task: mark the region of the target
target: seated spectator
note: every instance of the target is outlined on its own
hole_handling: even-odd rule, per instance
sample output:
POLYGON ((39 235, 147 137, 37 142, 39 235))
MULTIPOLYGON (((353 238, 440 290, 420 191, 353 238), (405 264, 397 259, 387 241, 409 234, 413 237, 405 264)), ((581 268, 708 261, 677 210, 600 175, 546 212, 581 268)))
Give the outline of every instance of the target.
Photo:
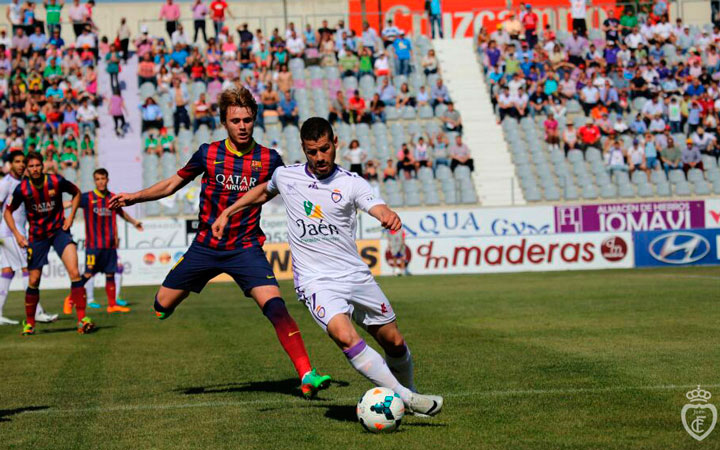
POLYGON ((352 52, 348 45, 344 45, 344 51, 338 61, 341 77, 352 77, 359 78, 359 59, 356 54, 352 52))
POLYGON ((365 123, 370 124, 371 122, 370 113, 367 109, 366 103, 362 97, 360 97, 358 90, 355 90, 353 97, 350 98, 348 103, 351 123, 365 123))
POLYGON ((360 78, 365 75, 373 76, 373 63, 372 52, 370 48, 367 47, 363 48, 359 57, 359 70, 358 75, 360 78))
POLYGON ((389 69, 390 65, 387 51, 383 51, 375 60, 374 64, 373 64, 375 76, 380 77, 382 76, 386 77, 390 75, 390 71, 389 69))
POLYGON ((77 110, 77 118, 79 129, 79 134, 89 133, 90 134, 94 134, 99 117, 95 106, 90 103, 87 97, 85 97, 81 100, 81 104, 77 110))
POLYGON ((655 169, 659 166, 660 162, 658 158, 658 152, 657 145, 656 141, 651 133, 647 132, 644 137, 643 146, 645 154, 646 173, 648 174, 648 181, 650 180, 649 175, 650 171, 655 169))
POLYGON ((434 49, 430 49, 425 57, 423 57, 421 64, 422 64, 423 70, 426 76, 432 74, 436 74, 438 71, 438 62, 435 53, 434 49))
POLYGON ((578 129, 579 145, 579 149, 585 152, 589 147, 593 146, 597 147, 600 141, 601 133, 599 127, 595 124, 588 118, 585 124, 578 129))
POLYGON ((641 118, 640 114, 637 114, 634 121, 630 124, 630 130, 635 134, 644 134, 647 130, 647 126, 645 122, 641 118))
POLYGON ((416 97, 416 103, 418 108, 421 107, 429 105, 429 101, 430 101, 429 95, 424 85, 421 85, 418 90, 416 97))
POLYGON ((350 115, 348 106, 342 90, 338 90, 335 97, 330 103, 329 108, 329 113, 328 120, 334 124, 339 121, 343 120, 342 121, 349 124, 350 122, 350 115))
POLYGON ((583 87, 580 91, 580 102, 584 112, 586 116, 589 116, 591 111, 600 100, 600 90, 595 86, 590 84, 583 87))
POLYGON ((595 122, 600 129, 602 136, 608 136, 613 135, 615 132, 613 125, 610 120, 607 112, 604 112, 599 119, 595 122))
POLYGON ((431 106, 435 107, 436 106, 441 103, 446 104, 450 102, 450 96, 447 87, 443 84, 443 80, 441 78, 437 78, 436 85, 432 87, 430 95, 431 99, 431 106))
POLYGON ((159 129, 163 127, 163 117, 161 108, 160 108, 152 97, 148 97, 141 107, 142 125, 142 133, 150 129, 159 129))
POLYGON ((559 125, 553 114, 549 112, 547 119, 543 123, 544 128, 545 132, 545 142, 548 143, 550 150, 559 149, 560 138, 558 129, 559 125))
POLYGON ((515 108, 517 112, 518 118, 527 117, 528 113, 529 96, 525 92, 523 88, 519 88, 517 94, 512 97, 515 108))
POLYGON ((201 125, 205 125, 209 127, 210 130, 215 130, 216 125, 211 106, 208 102, 205 93, 200 93, 198 100, 193 103, 192 110, 194 119, 193 122, 193 133, 196 133, 201 125))
POLYGON ((498 123, 502 122, 506 116, 517 119, 518 118, 518 114, 513 97, 510 95, 509 90, 507 86, 503 86, 500 92, 497 97, 497 102, 499 117, 498 123))
POLYGON ((606 140, 604 148, 604 153, 605 165, 611 176, 616 172, 621 171, 628 172, 627 155, 623 148, 621 139, 617 137, 606 140))
POLYGON ((283 128, 290 124, 298 127, 299 119, 299 109, 296 101, 292 97, 288 90, 279 104, 279 119, 283 128))
POLYGON ((95 151, 94 142, 88 134, 84 134, 80 145, 81 151, 81 156, 95 156, 95 151))
MULTIPOLYGON (((146 137, 144 145, 144 149, 145 153, 149 154, 153 154, 160 155, 162 150, 160 149, 158 137, 155 131, 151 131, 146 137)), ((165 127, 160 127, 161 129, 165 127)))
POLYGON ((407 143, 403 143, 401 148, 398 153, 398 161, 397 166, 398 172, 403 172, 405 180, 406 179, 416 178, 416 166, 415 161, 412 154, 409 149, 407 143))
POLYGON ((676 144, 671 135, 667 139, 667 145, 660 153, 659 157, 666 175, 669 175, 669 170, 679 169, 683 169, 682 160, 682 153, 680 149, 676 144))
POLYGON ((304 53, 305 48, 305 44, 302 38, 303 37, 299 37, 296 31, 292 30, 290 35, 287 40, 286 44, 287 50, 291 58, 302 58, 304 53))
POLYGON ((422 167, 430 167, 430 156, 429 147, 422 136, 419 137, 414 149, 413 155, 415 162, 417 168, 422 167))
POLYGON ((530 112, 533 118, 534 117, 539 114, 541 115, 545 114, 548 104, 548 96, 544 92, 542 86, 538 84, 535 90, 529 98, 530 112))
POLYGON ((179 78, 174 78, 172 83, 171 94, 173 109, 173 118, 174 134, 178 135, 181 126, 187 129, 190 129, 190 118, 188 110, 188 104, 190 100, 190 96, 186 84, 182 84, 179 78))
POLYGON ((64 145, 63 153, 60 156, 60 168, 64 170, 69 168, 74 169, 78 169, 78 160, 77 155, 75 151, 72 147, 69 142, 64 145))
POLYGON ((690 135, 693 146, 696 146, 701 153, 711 156, 717 159, 720 154, 720 148, 718 148, 716 137, 709 133, 705 132, 704 127, 700 126, 690 135))
POLYGON ((362 177, 363 175, 363 164, 367 157, 366 153, 364 151, 360 146, 358 139, 353 139, 350 143, 348 150, 346 150, 344 156, 343 154, 343 159, 347 161, 350 165, 350 171, 356 173, 362 177))
POLYGON ((575 149, 579 149, 578 142, 577 130, 575 128, 573 122, 568 122, 566 127, 563 131, 562 136, 564 152, 566 157, 567 157, 569 151, 575 149))
POLYGON ((392 159, 388 159, 386 163, 386 167, 383 170, 383 182, 385 182, 389 180, 396 180, 397 178, 397 171, 394 164, 392 159))
POLYGON ((622 115, 618 114, 617 113, 615 122, 613 125, 613 130, 615 134, 624 134, 629 132, 629 127, 625 122, 623 119, 622 115))
POLYGON ((75 136, 79 136, 79 129, 77 119, 77 113, 73 106, 69 103, 66 103, 63 110, 63 114, 62 123, 60 129, 60 134, 65 134, 68 129, 73 132, 75 136))
POLYGON ((627 151, 627 157, 630 175, 636 170, 647 171, 647 165, 644 146, 643 145, 639 138, 635 137, 627 151))
POLYGON ((681 158, 683 166, 683 170, 687 177, 687 174, 690 169, 697 168, 701 170, 704 170, 701 154, 699 147, 694 143, 692 139, 687 139, 687 145, 682 150, 681 154, 681 158))
POLYGON ((290 92, 293 86, 293 80, 292 73, 288 69, 287 63, 280 66, 280 70, 276 73, 275 80, 278 92, 283 93, 290 92))
POLYGON ((462 141, 462 135, 457 135, 455 139, 455 143, 449 147, 449 152, 451 160, 450 167, 453 173, 457 166, 462 165, 470 167, 471 172, 474 171, 474 161, 471 155, 471 151, 462 141))
POLYGON ((365 163, 365 168, 363 177, 369 182, 379 182, 378 167, 378 162, 374 160, 370 160, 365 163))
POLYGON ((167 127, 163 127, 160 129, 160 133, 158 141, 158 153, 165 153, 176 154, 176 145, 174 140, 174 136, 168 134, 167 127))
POLYGON ((447 137, 443 132, 439 132, 436 137, 434 143, 432 143, 432 153, 433 171, 435 172, 439 165, 449 166, 450 164, 448 149, 448 141, 447 137))
POLYGON ((157 86, 156 69, 155 63, 153 62, 151 53, 146 53, 143 58, 138 65, 138 86, 140 86, 146 82, 153 84, 153 86, 157 86))
POLYGON ((53 145, 49 145, 44 153, 43 171, 47 174, 58 174, 60 171, 59 163, 60 159, 56 147, 53 145))
POLYGON ((378 87, 377 92, 380 98, 386 106, 395 106, 396 102, 396 92, 394 86, 390 82, 389 77, 384 77, 380 86, 378 87))
POLYGON ((370 105, 370 109, 371 119, 373 123, 379 122, 386 123, 385 103, 381 100, 379 94, 375 93, 371 101, 370 105))
POLYGON ((407 106, 416 107, 416 102, 415 97, 411 95, 408 84, 404 82, 401 86, 400 91, 397 95, 397 107, 400 108, 407 106))
POLYGON ((273 90, 273 82, 268 82, 265 89, 261 95, 261 102, 263 106, 263 111, 276 111, 280 100, 279 95, 277 91, 273 90))
POLYGON ((460 114, 457 110, 455 110, 453 102, 448 102, 447 106, 447 110, 440 116, 440 119, 443 123, 443 127, 446 132, 457 132, 461 134, 463 133, 462 120, 460 114))

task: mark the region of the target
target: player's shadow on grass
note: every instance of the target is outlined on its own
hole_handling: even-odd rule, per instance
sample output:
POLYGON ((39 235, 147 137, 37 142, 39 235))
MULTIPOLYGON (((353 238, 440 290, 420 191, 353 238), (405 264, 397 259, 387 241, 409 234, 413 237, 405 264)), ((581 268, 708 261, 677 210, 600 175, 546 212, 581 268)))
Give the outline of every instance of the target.
MULTIPOLYGON (((287 378, 289 379, 266 381, 255 381, 243 383, 230 383, 226 384, 180 388, 173 390, 187 395, 210 394, 245 392, 262 392, 288 394, 294 396, 298 396, 298 380, 295 378, 287 378)), ((342 387, 348 386, 349 382, 335 380, 331 382, 333 386, 342 387)))
POLYGON ((330 419, 343 422, 357 422, 356 406, 347 404, 333 404, 329 405, 313 405, 313 407, 318 408, 322 408, 326 409, 324 416, 330 419))
POLYGON ((24 407, 4 410, 0 410, 0 422, 8 422, 12 420, 7 417, 15 415, 25 412, 44 410, 49 409, 49 406, 30 406, 28 407, 24 407))
MULTIPOLYGON (((73 332, 77 332, 77 327, 67 327, 63 328, 55 328, 40 330, 40 334, 54 333, 73 332)), ((104 326, 96 326, 91 334, 97 333, 101 330, 109 329, 117 327, 114 325, 108 325, 104 326)))

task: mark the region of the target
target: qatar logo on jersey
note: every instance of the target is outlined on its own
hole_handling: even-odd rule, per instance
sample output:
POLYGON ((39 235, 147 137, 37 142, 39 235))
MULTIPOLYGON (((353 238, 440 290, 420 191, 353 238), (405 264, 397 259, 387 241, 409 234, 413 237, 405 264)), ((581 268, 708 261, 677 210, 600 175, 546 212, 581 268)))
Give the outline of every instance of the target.
POLYGON ((32 205, 32 209, 37 212, 42 213, 46 213, 52 211, 55 207, 55 200, 48 202, 41 202, 32 205))
POLYGON ((331 194, 331 198, 333 202, 338 203, 342 200, 342 195, 340 190, 335 188, 331 194))
POLYGON ((257 183, 257 179, 253 177, 250 177, 238 175, 233 175, 217 174, 215 177, 216 182, 222 185, 227 190, 245 192, 253 188, 257 183))
POLYGON ((108 217, 112 215, 112 211, 110 209, 103 207, 94 207, 93 209, 93 213, 102 217, 108 217))

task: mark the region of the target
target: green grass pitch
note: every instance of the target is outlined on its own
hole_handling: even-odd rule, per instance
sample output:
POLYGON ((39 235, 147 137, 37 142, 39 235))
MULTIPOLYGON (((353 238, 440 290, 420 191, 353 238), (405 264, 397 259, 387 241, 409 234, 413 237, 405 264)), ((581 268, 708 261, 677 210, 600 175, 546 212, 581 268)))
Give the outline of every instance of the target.
MULTIPOLYGON (((245 298, 233 284, 214 284, 188 299, 169 320, 160 323, 150 311, 155 287, 124 289, 133 307, 131 314, 109 317, 103 312, 90 312, 100 328, 93 335, 77 336, 72 318, 65 317, 51 325, 39 324, 37 336, 22 338, 19 327, 0 327, 0 448, 34 449, 95 448, 111 449, 330 448, 424 448, 643 449, 720 448, 720 426, 700 444, 685 433, 679 416, 688 390, 698 383, 715 394, 711 401, 720 406, 720 269, 703 268, 388 278, 378 279, 399 316, 399 324, 415 356, 417 386, 422 391, 446 396, 444 413, 433 419, 406 418, 397 434, 377 436, 363 432, 355 419, 355 401, 371 385, 357 374, 294 297, 291 283, 282 283, 283 294, 302 331, 314 365, 337 381, 315 401, 301 400, 293 368, 277 342, 272 328, 251 300, 245 298)), ((63 291, 43 291, 40 297, 48 310, 59 313, 63 291)), ((19 319, 23 314, 21 294, 12 292, 4 315, 19 319)), ((97 299, 104 302, 104 291, 97 290, 97 299)))

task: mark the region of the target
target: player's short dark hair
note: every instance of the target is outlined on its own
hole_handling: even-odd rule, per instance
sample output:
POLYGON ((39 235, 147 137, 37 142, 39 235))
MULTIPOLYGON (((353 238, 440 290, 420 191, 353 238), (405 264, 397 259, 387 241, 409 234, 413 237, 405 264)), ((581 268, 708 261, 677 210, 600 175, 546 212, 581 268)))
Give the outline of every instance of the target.
POLYGON ((98 175, 108 177, 109 175, 108 171, 104 168, 98 168, 93 172, 93 176, 98 175))
POLYGON ((8 161, 12 163, 17 157, 23 157, 24 159, 25 155, 24 152, 21 150, 13 150, 8 156, 8 161))
POLYGON ((44 159, 42 154, 41 153, 36 151, 31 151, 33 152, 29 152, 26 156, 26 159, 28 163, 32 160, 37 160, 42 164, 44 163, 44 159))
POLYGON ((254 120, 257 116, 258 106, 251 92, 244 87, 233 87, 223 91, 220 95, 218 101, 220 112, 220 119, 221 123, 225 123, 228 108, 232 106, 248 108, 254 120))
POLYGON ((334 137, 334 133, 330 122, 324 118, 320 117, 311 117, 304 122, 300 131, 300 136, 302 141, 316 141, 324 136, 328 136, 328 140, 333 141, 334 137))

